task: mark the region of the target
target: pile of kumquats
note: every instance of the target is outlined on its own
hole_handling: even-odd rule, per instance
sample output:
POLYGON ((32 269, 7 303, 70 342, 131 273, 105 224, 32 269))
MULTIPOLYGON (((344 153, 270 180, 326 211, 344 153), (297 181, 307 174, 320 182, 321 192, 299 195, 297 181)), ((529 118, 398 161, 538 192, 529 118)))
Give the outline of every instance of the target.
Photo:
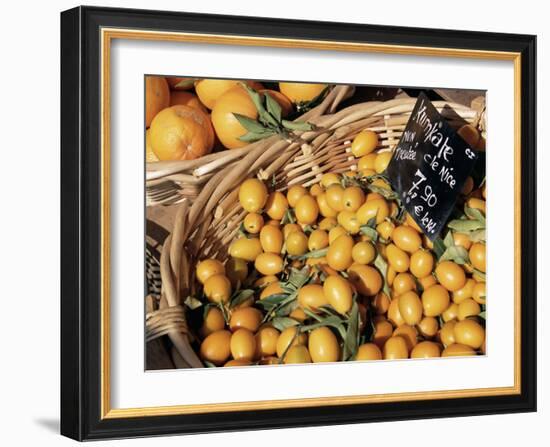
POLYGON ((377 151, 378 139, 376 133, 364 129, 352 142, 351 151, 358 159, 357 170, 340 174, 327 173, 312 187, 292 186, 284 191, 269 190, 269 183, 250 177, 239 186, 239 202, 247 213, 240 226, 238 235, 229 248, 229 258, 225 263, 206 258, 196 265, 196 278, 202 286, 197 296, 188 298, 198 335, 201 360, 209 367, 420 358, 485 354, 486 261, 485 232, 485 185, 474 187, 473 178, 468 178, 454 212, 439 237, 432 241, 426 237, 403 207, 384 174, 392 153, 386 150, 377 151))

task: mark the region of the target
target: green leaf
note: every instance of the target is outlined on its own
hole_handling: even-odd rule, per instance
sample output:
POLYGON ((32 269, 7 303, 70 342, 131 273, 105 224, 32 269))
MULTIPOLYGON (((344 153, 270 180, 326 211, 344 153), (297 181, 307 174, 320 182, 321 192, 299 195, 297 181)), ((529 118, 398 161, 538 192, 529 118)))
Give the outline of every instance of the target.
POLYGON ((294 287, 295 290, 297 290, 307 283, 310 278, 311 271, 307 266, 299 270, 295 268, 291 268, 290 277, 289 275, 288 284, 294 287))
POLYGON ((239 83, 247 92, 258 112, 258 116, 260 120, 269 127, 278 128, 280 124, 268 113, 263 104, 264 99, 264 95, 262 95, 257 92, 245 83, 239 83))
POLYGON ((225 324, 229 324, 230 316, 227 309, 226 308, 222 302, 220 302, 219 304, 218 302, 218 307, 222 313, 224 320, 227 323, 225 324))
POLYGON ((254 290, 252 289, 244 289, 239 291, 234 294, 230 301, 230 308, 233 308, 243 303, 249 299, 250 297, 254 295, 254 290))
POLYGON ((466 205, 465 204, 464 211, 466 215, 467 215, 469 219, 473 220, 477 220, 482 222, 485 223, 485 216, 483 212, 477 209, 471 208, 466 205))
POLYGON ((237 113, 233 113, 234 116, 239 122, 247 131, 252 133, 261 134, 269 130, 264 126, 256 120, 250 118, 246 116, 237 113))
POLYGON ((208 368, 217 368, 215 367, 217 366, 212 363, 208 361, 204 360, 203 361, 204 365, 208 368))
POLYGON ((274 294, 266 297, 262 299, 257 301, 255 305, 262 307, 266 310, 270 310, 284 302, 289 298, 290 294, 274 294))
POLYGON ((453 246, 448 247, 439 259, 439 262, 450 260, 454 261, 455 263, 463 265, 464 264, 469 263, 469 256, 468 252, 464 247, 460 246, 453 246))
POLYGON ((460 233, 468 233, 472 231, 485 229, 485 221, 475 220, 457 219, 451 221, 447 224, 448 228, 452 229, 460 233))
POLYGON ((433 242, 433 250, 436 255, 437 259, 438 259, 442 256, 446 249, 446 245, 444 241, 440 237, 436 237, 433 242))
POLYGON ((283 282, 284 283, 280 283, 281 285, 282 290, 283 288, 284 293, 289 294, 296 292, 296 287, 291 284, 283 282))
POLYGON ((187 79, 184 79, 177 83, 174 87, 174 88, 178 89, 182 88, 183 89, 188 88, 193 86, 196 80, 195 78, 191 78, 187 79))
POLYGON ((284 120, 284 118, 281 122, 283 126, 287 129, 294 131, 309 131, 314 129, 314 127, 311 123, 298 121, 294 121, 284 120))
POLYGON ((354 301, 351 309, 350 314, 346 336, 344 341, 343 354, 343 359, 346 360, 350 359, 354 357, 357 351, 359 340, 359 317, 358 306, 356 301, 354 301))
POLYGON ((291 318, 287 317, 276 317, 271 320, 271 324, 278 330, 281 332, 290 327, 299 325, 299 322, 291 318))
POLYGON ((289 209, 287 209, 281 221, 281 225, 284 225, 288 223, 294 223, 296 222, 293 210, 289 209))
POLYGON ((390 189, 384 188, 377 185, 369 184, 367 188, 372 192, 378 193, 388 200, 394 200, 399 197, 398 196, 395 192, 390 189))
POLYGON ((318 258, 322 257, 326 255, 328 251, 328 248, 324 248, 317 250, 311 251, 302 255, 289 256, 290 259, 295 260, 302 260, 312 258, 318 258))
POLYGON ((266 131, 261 133, 249 132, 239 137, 238 139, 245 142, 250 142, 250 143, 264 139, 269 137, 276 134, 275 133, 275 132, 270 131, 266 131))
POLYGON ((363 183, 367 182, 367 184, 372 182, 378 179, 381 179, 388 183, 389 183, 389 177, 386 175, 382 173, 377 173, 370 175, 366 176, 362 176, 360 179, 363 183))
POLYGON ((264 92, 267 110, 275 120, 279 123, 281 122, 282 118, 282 111, 281 107, 277 101, 267 92, 264 92))
POLYGON ((259 113, 266 112, 266 110, 263 105, 262 97, 257 91, 252 88, 247 84, 243 82, 239 83, 247 92, 252 101, 256 108, 259 113))
POLYGON ((375 267, 379 270, 382 276, 384 283, 383 291, 387 294, 385 295, 391 296, 390 290, 387 281, 387 273, 388 267, 387 263, 382 256, 378 253, 376 258, 375 259, 374 263, 375 267))
POLYGON ((329 316, 318 322, 310 324, 311 325, 302 326, 301 331, 304 332, 310 331, 320 327, 330 326, 336 328, 343 327, 343 321, 340 317, 336 316, 329 316))
POLYGON ((358 172, 356 172, 353 177, 348 176, 350 175, 341 176, 339 182, 340 180, 340 184, 344 189, 350 186, 357 186, 362 188, 365 186, 361 181, 361 180, 357 178, 358 172))
POLYGON ((306 315, 311 318, 319 322, 323 321, 323 317, 308 309, 304 308, 303 310, 306 315))
POLYGON ((242 221, 241 224, 239 226, 238 233, 239 237, 249 238, 247 237, 249 236, 244 226, 244 224, 242 221))
POLYGON ((388 267, 387 263, 382 256, 383 255, 378 254, 375 259, 374 262, 375 267, 378 269, 385 279, 387 272, 388 267))
POLYGON ((486 279, 486 274, 477 269, 474 269, 473 272, 474 273, 485 281, 486 279))
POLYGON ((324 305, 319 308, 322 312, 328 315, 340 316, 332 306, 329 305, 324 305))
POLYGON ((481 311, 483 312, 480 312, 477 316, 483 319, 484 320, 486 320, 486 311, 481 311))
POLYGON ((397 202, 398 208, 398 212, 394 220, 398 223, 400 224, 404 222, 406 217, 407 212, 405 207, 403 206, 402 202, 398 197, 394 200, 397 202))
POLYGON ((476 230, 478 231, 473 231, 467 234, 471 242, 485 242, 486 240, 486 230, 476 230))
POLYGON ((316 97, 309 101, 304 101, 300 102, 296 105, 297 111, 301 114, 315 107, 321 103, 324 99, 331 88, 330 84, 322 90, 316 97))
POLYGON ((367 224, 360 227, 360 232, 370 238, 373 242, 376 242, 378 238, 378 232, 372 227, 367 224))
POLYGON ((276 133, 281 133, 281 127, 280 123, 277 122, 273 116, 266 111, 258 114, 259 121, 267 126, 276 133))
POLYGON ((443 241, 444 244, 447 248, 455 245, 453 236, 451 231, 448 231, 443 241))
POLYGON ((274 312, 276 316, 280 317, 284 317, 287 316, 298 307, 298 303, 296 297, 296 295, 293 295, 291 300, 290 298, 279 306, 278 306, 274 312))
POLYGON ((192 310, 194 310, 202 306, 203 304, 201 301, 196 298, 192 296, 188 296, 184 301, 184 304, 189 308, 192 310))

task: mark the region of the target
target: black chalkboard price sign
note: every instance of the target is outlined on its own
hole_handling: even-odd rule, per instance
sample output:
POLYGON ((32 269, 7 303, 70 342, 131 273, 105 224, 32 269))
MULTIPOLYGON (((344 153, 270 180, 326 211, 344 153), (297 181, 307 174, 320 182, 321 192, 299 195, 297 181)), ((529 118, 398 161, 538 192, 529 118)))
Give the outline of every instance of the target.
POLYGON ((465 181, 476 163, 478 155, 456 132, 446 121, 429 100, 425 94, 421 93, 417 101, 401 138, 395 150, 387 171, 392 187, 400 197, 405 208, 431 240, 437 236, 447 221, 465 181))

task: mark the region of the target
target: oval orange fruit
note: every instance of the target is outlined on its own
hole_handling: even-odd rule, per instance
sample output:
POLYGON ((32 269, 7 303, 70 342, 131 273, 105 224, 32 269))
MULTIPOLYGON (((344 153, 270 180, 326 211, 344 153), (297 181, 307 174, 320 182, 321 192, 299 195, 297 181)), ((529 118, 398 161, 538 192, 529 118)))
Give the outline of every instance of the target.
POLYGON ((165 109, 156 115, 151 124, 151 142, 154 153, 161 160, 186 160, 195 159, 209 153, 213 149, 214 139, 214 134, 209 118, 205 113, 198 109, 183 105, 177 105, 165 109))

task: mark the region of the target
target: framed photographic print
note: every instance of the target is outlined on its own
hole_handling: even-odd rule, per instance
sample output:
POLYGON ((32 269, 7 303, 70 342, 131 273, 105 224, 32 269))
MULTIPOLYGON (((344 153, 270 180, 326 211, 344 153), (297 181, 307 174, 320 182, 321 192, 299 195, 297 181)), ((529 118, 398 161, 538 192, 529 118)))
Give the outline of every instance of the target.
POLYGON ((61 433, 78 440, 534 411, 536 407, 536 201, 535 36, 100 8, 78 7, 61 14, 62 148, 62 374, 61 433))

